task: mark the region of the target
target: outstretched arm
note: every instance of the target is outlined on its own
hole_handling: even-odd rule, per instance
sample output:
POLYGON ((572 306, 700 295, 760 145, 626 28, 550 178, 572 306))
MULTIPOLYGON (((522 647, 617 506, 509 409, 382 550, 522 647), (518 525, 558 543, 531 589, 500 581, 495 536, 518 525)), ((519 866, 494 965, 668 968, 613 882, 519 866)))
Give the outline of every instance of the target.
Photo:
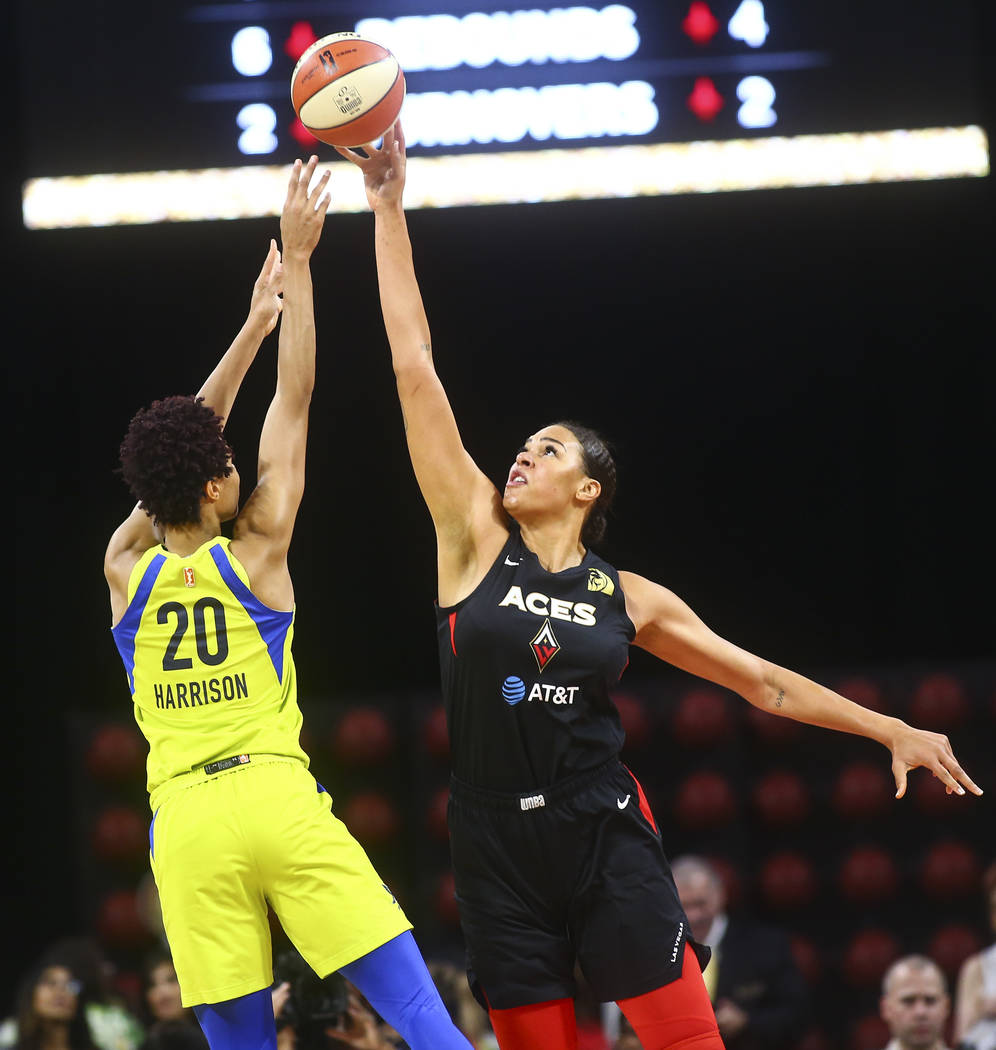
MULTIPOLYGON (((254 283, 247 319, 233 341, 198 392, 222 419, 226 421, 242 383, 265 337, 274 329, 282 307, 280 295, 283 277, 280 255, 275 241, 271 240, 269 249, 260 272, 254 283)), ((105 571, 112 593, 112 607, 119 609, 121 602, 121 592, 127 588, 127 580, 136 559, 161 540, 150 517, 137 504, 112 536, 105 553, 105 571)))
POLYGON ((299 160, 293 166, 281 218, 283 261, 283 307, 279 339, 276 389, 265 418, 260 437, 256 488, 236 521, 232 548, 247 566, 259 598, 283 608, 292 604, 293 596, 286 567, 286 556, 304 487, 306 445, 309 409, 315 380, 316 340, 310 258, 319 240, 330 200, 325 190, 331 173, 326 171, 309 193, 309 188, 318 160, 314 155, 305 166, 299 160))
POLYGON ((863 707, 797 673, 764 660, 728 642, 710 630, 686 604, 672 592, 633 573, 622 572, 619 578, 626 596, 626 609, 636 628, 635 644, 669 663, 740 694, 757 708, 816 726, 859 735, 878 741, 892 752, 892 766, 898 797, 905 795, 908 771, 921 766, 929 769, 946 787, 949 793, 965 794, 965 788, 980 796, 982 791, 959 765, 946 736, 915 729, 899 719, 883 715, 863 707))
POLYGON ((271 239, 269 250, 261 271, 254 284, 248 317, 228 349, 196 395, 202 398, 225 423, 244 379, 264 339, 275 327, 282 308, 281 294, 283 282, 283 269, 276 241, 271 239))
POLYGON ((415 474, 435 526, 439 545, 440 601, 445 605, 459 599, 476 578, 485 559, 488 565, 507 535, 499 494, 464 448, 449 401, 434 367, 428 323, 414 269, 412 250, 402 200, 406 171, 404 136, 399 123, 384 135, 382 148, 365 146, 366 157, 350 149, 338 148, 338 152, 362 170, 368 202, 375 216, 375 246, 381 306, 390 346, 409 450, 415 474))

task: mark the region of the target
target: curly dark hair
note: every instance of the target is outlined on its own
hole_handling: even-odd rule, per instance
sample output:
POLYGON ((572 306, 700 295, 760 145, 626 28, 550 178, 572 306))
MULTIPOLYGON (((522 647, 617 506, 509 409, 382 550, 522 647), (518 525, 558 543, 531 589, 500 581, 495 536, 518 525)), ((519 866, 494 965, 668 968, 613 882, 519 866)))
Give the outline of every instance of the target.
POLYGON ((615 461, 608 441, 593 429, 572 421, 560 421, 557 425, 567 428, 578 440, 582 447, 583 467, 587 475, 601 483, 601 493, 586 517, 582 531, 581 538, 586 547, 599 543, 604 537, 607 526, 607 515, 615 496, 617 478, 615 461))
POLYGON ((120 471, 132 494, 157 524, 165 526, 182 526, 196 523, 200 517, 200 502, 205 484, 212 479, 229 476, 233 470, 229 462, 231 450, 222 433, 223 420, 200 398, 192 396, 172 396, 155 402, 133 416, 120 449, 120 471))

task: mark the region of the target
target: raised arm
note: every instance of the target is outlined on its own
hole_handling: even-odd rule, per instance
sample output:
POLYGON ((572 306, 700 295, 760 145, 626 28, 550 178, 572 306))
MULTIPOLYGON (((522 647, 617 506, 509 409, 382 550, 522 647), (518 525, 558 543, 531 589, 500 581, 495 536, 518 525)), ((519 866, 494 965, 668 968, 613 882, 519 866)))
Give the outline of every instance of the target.
POLYGON ((908 771, 921 766, 929 769, 946 787, 949 793, 965 794, 965 787, 979 796, 983 793, 959 765, 946 736, 915 729, 899 719, 883 715, 863 707, 797 673, 752 655, 713 633, 687 605, 672 592, 633 573, 620 572, 620 579, 626 598, 626 609, 637 631, 633 643, 677 667, 736 692, 762 710, 817 726, 859 735, 878 741, 890 750, 898 798, 905 795, 908 771))
POLYGON ((283 269, 276 241, 271 239, 269 249, 261 271, 254 284, 247 320, 218 364, 196 394, 226 423, 241 385, 264 339, 276 326, 282 307, 281 293, 283 282, 283 269))
POLYGON ((286 556, 304 487, 306 444, 310 403, 315 381, 316 340, 310 258, 319 241, 330 199, 325 191, 330 174, 327 170, 309 193, 318 158, 313 155, 307 164, 294 162, 280 221, 283 259, 283 306, 279 337, 276 388, 260 434, 256 487, 236 521, 232 549, 246 565, 259 598, 285 608, 293 600, 286 566, 286 556))
POLYGON ((406 173, 406 156, 402 129, 398 123, 384 135, 382 148, 364 146, 366 156, 341 147, 338 152, 362 169, 368 203, 375 215, 375 243, 380 299, 393 362, 409 450, 415 474, 435 526, 439 544, 440 600, 445 604, 458 599, 479 576, 481 566, 492 559, 508 534, 499 493, 464 448, 449 401, 434 367, 429 328, 417 280, 402 199, 406 173))
MULTIPOLYGON (((260 272, 254 283, 247 318, 235 338, 197 393, 225 422, 243 381, 264 339, 275 327, 282 308, 280 295, 283 277, 279 253, 275 241, 271 240, 269 249, 260 272)), ((121 606, 121 591, 125 590, 132 566, 142 554, 161 540, 149 515, 137 505, 112 535, 105 554, 105 574, 112 591, 112 607, 121 606)))

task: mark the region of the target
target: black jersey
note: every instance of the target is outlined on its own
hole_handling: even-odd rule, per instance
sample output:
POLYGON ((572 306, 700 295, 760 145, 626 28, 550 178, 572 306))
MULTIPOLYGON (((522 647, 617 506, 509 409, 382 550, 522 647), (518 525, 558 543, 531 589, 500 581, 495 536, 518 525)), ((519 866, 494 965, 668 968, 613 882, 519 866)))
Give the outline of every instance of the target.
POLYGON ((452 774, 464 783, 499 792, 520 792, 547 787, 576 774, 593 769, 619 753, 625 737, 609 692, 625 670, 635 629, 627 614, 617 571, 589 550, 580 565, 555 573, 547 572, 524 544, 516 528, 478 588, 460 603, 437 611, 442 687, 450 737, 452 774))

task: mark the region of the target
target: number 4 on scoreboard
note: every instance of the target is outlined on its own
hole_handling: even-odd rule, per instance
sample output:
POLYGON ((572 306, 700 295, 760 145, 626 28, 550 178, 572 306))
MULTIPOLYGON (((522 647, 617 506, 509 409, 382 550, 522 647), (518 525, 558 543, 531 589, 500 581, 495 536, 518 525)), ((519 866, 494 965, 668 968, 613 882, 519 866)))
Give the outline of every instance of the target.
POLYGON ((769 30, 769 25, 765 22, 764 11, 764 6, 761 0, 742 0, 728 23, 728 32, 732 38, 741 40, 750 46, 756 48, 761 46, 765 43, 769 30))

